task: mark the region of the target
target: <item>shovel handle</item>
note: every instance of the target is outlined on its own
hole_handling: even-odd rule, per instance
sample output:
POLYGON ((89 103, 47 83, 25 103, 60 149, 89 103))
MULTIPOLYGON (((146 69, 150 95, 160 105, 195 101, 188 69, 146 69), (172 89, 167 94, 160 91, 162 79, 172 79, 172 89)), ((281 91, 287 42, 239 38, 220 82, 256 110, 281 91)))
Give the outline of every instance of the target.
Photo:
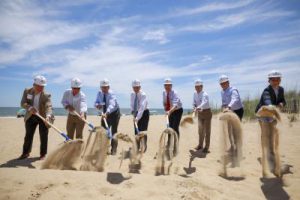
POLYGON ((135 129, 138 134, 140 134, 140 132, 138 128, 138 126, 136 122, 134 122, 135 129))
POLYGON ((94 129, 95 128, 93 124, 89 122, 85 119, 80 116, 79 113, 77 113, 74 109, 73 113, 77 116, 83 121, 92 129, 94 129))
POLYGON ((35 113, 35 115, 41 119, 46 123, 57 132, 66 139, 66 141, 72 140, 67 136, 67 135, 52 124, 50 123, 43 117, 38 113, 35 113))
POLYGON ((168 129, 169 127, 169 117, 170 116, 166 115, 166 125, 168 129))
POLYGON ((112 134, 110 129, 107 123, 107 122, 106 118, 102 118, 104 122, 106 129, 108 133, 108 138, 111 139, 112 139, 112 134))

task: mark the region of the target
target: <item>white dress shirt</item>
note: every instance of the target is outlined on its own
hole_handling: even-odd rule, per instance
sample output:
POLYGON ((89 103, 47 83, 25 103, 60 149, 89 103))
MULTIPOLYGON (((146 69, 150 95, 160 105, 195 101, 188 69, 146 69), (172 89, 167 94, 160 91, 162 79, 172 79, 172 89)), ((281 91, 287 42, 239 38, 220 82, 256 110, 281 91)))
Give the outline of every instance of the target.
MULTIPOLYGON (((72 92, 72 89, 67 89, 64 94, 61 102, 64 108, 69 105, 73 106, 76 112, 80 114, 85 113, 87 112, 87 108, 86 97, 84 93, 80 91, 79 93, 74 96, 72 92)), ((74 115, 74 113, 71 112, 69 113, 74 115)))
POLYGON ((198 109, 209 109, 210 107, 209 102, 209 98, 208 94, 204 91, 199 92, 199 94, 196 90, 194 93, 194 95, 193 106, 198 109))
POLYGON ((34 95, 33 107, 37 110, 38 113, 39 111, 39 103, 41 92, 39 93, 34 95))
POLYGON ((136 120, 140 120, 142 116, 144 111, 147 109, 148 109, 148 104, 147 100, 146 95, 143 91, 139 91, 138 93, 132 92, 131 95, 131 111, 134 111, 134 104, 136 96, 137 94, 137 108, 138 114, 137 112, 136 120))
POLYGON ((110 114, 120 108, 117 102, 116 95, 112 92, 114 91, 109 90, 107 94, 105 94, 106 96, 106 102, 103 102, 104 93, 101 91, 98 92, 97 95, 94 106, 97 107, 99 105, 101 105, 103 110, 103 105, 106 105, 106 113, 110 114))
POLYGON ((225 90, 223 90, 221 91, 222 103, 222 107, 230 107, 232 111, 233 110, 237 110, 243 107, 243 105, 241 101, 239 93, 237 89, 233 87, 229 87, 225 90))
MULTIPOLYGON (((175 90, 171 90, 169 93, 170 104, 170 108, 171 110, 173 106, 176 106, 176 110, 182 108, 182 104, 180 99, 176 91, 175 90)), ((164 108, 165 108, 167 101, 167 92, 165 91, 163 91, 163 104, 164 108)))

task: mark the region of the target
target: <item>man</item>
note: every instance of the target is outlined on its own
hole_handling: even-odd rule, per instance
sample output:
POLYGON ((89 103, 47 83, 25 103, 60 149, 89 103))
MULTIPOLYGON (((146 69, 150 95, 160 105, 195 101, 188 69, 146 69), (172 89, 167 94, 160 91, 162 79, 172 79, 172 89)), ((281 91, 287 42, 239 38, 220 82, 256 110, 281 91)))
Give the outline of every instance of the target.
POLYGON ((211 126, 212 113, 210 107, 209 102, 209 98, 208 94, 204 91, 203 90, 203 84, 202 80, 198 79, 195 82, 195 88, 193 104, 194 108, 194 112, 198 114, 198 125, 199 143, 197 147, 194 148, 197 150, 201 150, 203 147, 204 137, 205 139, 205 147, 203 150, 204 153, 208 153, 209 151, 210 142, 211 126))
POLYGON ((278 108, 282 108, 286 105, 286 101, 284 95, 284 88, 280 86, 282 75, 279 71, 273 70, 268 74, 268 78, 269 86, 266 88, 264 90, 261 96, 259 103, 254 111, 257 112, 261 106, 266 105, 272 105, 280 107, 278 108))
POLYGON ((45 92, 43 88, 47 85, 46 77, 39 75, 34 78, 33 88, 25 89, 22 98, 21 102, 21 106, 27 111, 24 118, 26 132, 24 140, 23 148, 23 152, 19 159, 24 159, 29 157, 31 152, 33 139, 36 128, 39 124, 40 143, 41 141, 40 150, 40 160, 44 159, 47 153, 48 135, 48 129, 47 124, 51 121, 52 111, 51 95, 45 92), (42 117, 46 118, 46 122, 45 122, 34 114, 39 113, 42 117))
POLYGON ((175 130, 178 135, 178 139, 180 135, 179 130, 179 126, 183 112, 182 105, 181 101, 177 93, 177 92, 172 89, 172 82, 171 78, 166 78, 164 82, 164 87, 165 91, 163 91, 163 103, 166 114, 168 116, 169 120, 169 126, 175 130))
POLYGON ((70 139, 74 139, 74 134, 76 130, 76 139, 82 139, 83 137, 84 121, 77 116, 74 112, 76 112, 81 115, 79 116, 82 118, 86 118, 87 108, 86 98, 85 94, 81 91, 82 83, 82 81, 78 78, 73 78, 71 81, 71 89, 67 89, 64 93, 63 97, 61 101, 62 104, 64 108, 68 111, 68 115, 66 128, 67 130, 67 134, 70 139))
MULTIPOLYGON (((148 103, 147 100, 146 95, 141 89, 141 85, 140 81, 136 79, 132 83, 133 92, 131 94, 131 109, 133 116, 133 122, 137 124, 139 132, 140 131, 147 131, 148 127, 149 119, 149 111, 147 107, 148 103)), ((145 135, 144 138, 144 143, 145 147, 144 152, 146 151, 147 147, 147 135, 145 135)), ((137 148, 140 149, 140 141, 136 141, 137 143, 137 148)), ((135 135, 137 135, 138 134, 136 130, 135 131, 135 135)))
POLYGON ((221 75, 219 79, 219 82, 222 89, 221 93, 222 101, 222 106, 223 112, 230 110, 237 114, 240 119, 241 120, 242 120, 244 112, 243 105, 238 91, 235 87, 231 87, 230 85, 228 76, 224 75, 221 75))
MULTIPOLYGON (((108 128, 111 128, 112 135, 113 135, 118 132, 117 131, 120 118, 120 111, 115 94, 110 89, 110 84, 108 79, 103 79, 100 83, 100 85, 101 91, 98 92, 96 97, 95 106, 98 110, 102 109, 103 113, 102 117, 107 120, 108 125, 109 127, 108 128)), ((112 139, 111 144, 111 155, 115 155, 117 151, 118 141, 114 139, 112 139)), ((107 128, 105 125, 104 121, 102 119, 101 124, 104 128, 107 128)))

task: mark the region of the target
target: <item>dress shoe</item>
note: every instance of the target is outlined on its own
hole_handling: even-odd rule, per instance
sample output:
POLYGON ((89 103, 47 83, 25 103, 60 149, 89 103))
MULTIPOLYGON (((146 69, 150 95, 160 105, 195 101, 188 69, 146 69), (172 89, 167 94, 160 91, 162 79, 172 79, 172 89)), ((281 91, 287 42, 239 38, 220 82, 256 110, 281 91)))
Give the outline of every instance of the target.
POLYGON ((20 160, 25 159, 29 157, 31 155, 29 154, 23 154, 17 159, 20 160))

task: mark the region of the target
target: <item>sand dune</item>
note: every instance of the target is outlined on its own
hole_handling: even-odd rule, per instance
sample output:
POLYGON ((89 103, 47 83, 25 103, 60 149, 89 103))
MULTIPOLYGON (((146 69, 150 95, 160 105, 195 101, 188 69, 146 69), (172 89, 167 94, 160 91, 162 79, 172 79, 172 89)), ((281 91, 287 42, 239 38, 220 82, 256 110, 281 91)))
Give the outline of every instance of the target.
MULTIPOLYGON (((121 151, 127 152, 130 145, 120 141, 117 156, 107 156, 103 172, 40 169, 42 162, 38 160, 39 152, 39 135, 36 133, 30 158, 22 161, 15 160, 21 153, 25 129, 23 119, 5 118, 0 118, 0 132, 1 136, 0 157, 0 199, 92 199, 205 199, 300 199, 300 157, 300 121, 291 124, 285 123, 288 119, 283 115, 283 122, 279 124, 280 132, 280 154, 285 173, 282 180, 276 178, 262 179, 260 160, 261 155, 260 136, 260 129, 257 122, 248 122, 242 124, 244 140, 243 150, 242 171, 244 178, 235 178, 236 168, 228 168, 228 172, 233 175, 226 179, 218 175, 221 168, 219 146, 220 132, 218 116, 213 116, 210 154, 205 154, 193 150, 198 141, 197 124, 188 124, 182 128, 179 144, 179 153, 174 164, 180 169, 177 174, 155 176, 155 167, 158 161, 154 159, 159 146, 159 138, 165 127, 164 116, 151 116, 148 134, 148 148, 142 159, 142 167, 139 173, 129 173, 129 159, 124 159, 120 168, 121 151)), ((131 116, 121 117, 119 132, 133 135, 134 129, 131 116)), ((57 133, 51 130, 49 134, 49 153, 57 148, 63 140, 57 133)), ((66 117, 56 117, 56 126, 65 131, 66 117)), ((87 118, 95 124, 99 124, 99 118, 91 116, 87 118)), ((84 139, 88 138, 89 132, 85 126, 84 139)))

